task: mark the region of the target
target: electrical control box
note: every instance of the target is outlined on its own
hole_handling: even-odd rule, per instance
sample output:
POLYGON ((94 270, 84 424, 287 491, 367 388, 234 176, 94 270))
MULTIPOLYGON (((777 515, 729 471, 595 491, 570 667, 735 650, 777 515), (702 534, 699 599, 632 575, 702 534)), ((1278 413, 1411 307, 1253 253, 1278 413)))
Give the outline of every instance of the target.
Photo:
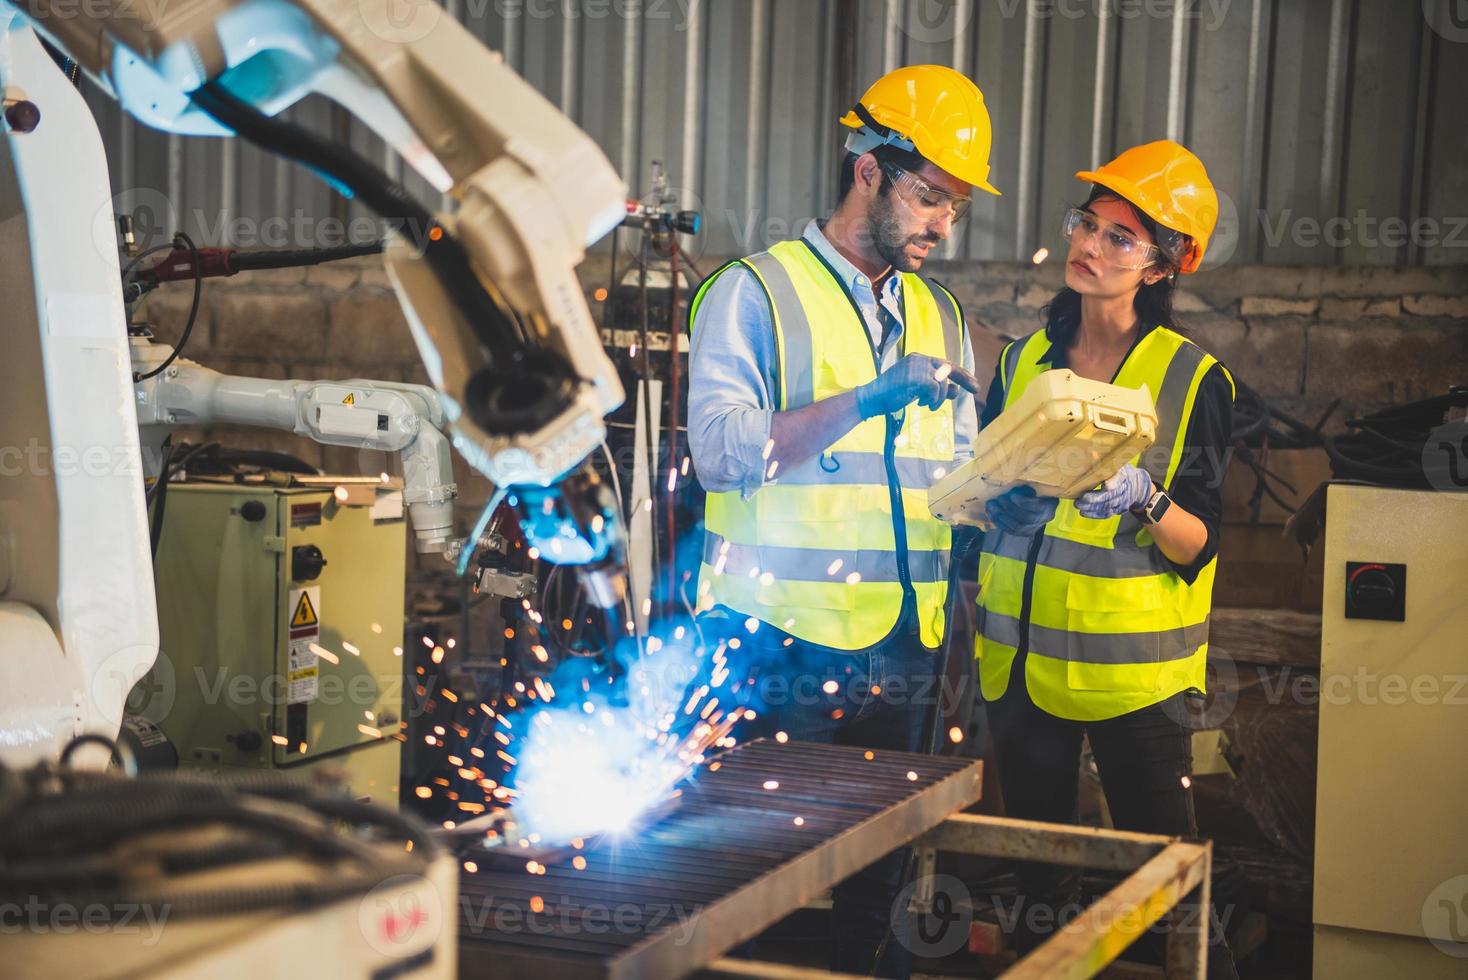
POLYGON ((949 523, 990 527, 984 504, 1015 486, 1028 483, 1041 496, 1074 499, 1109 478, 1155 442, 1157 418, 1148 388, 1133 389, 1082 378, 1070 370, 1059 369, 1044 372, 1030 383, 1019 398, 978 434, 972 459, 929 487, 929 509, 935 517, 949 523))
POLYGON ((1391 974, 1431 980, 1468 977, 1468 852, 1463 843, 1464 814, 1468 812, 1468 768, 1464 758, 1468 719, 1468 607, 1463 595, 1468 578, 1468 494, 1333 483, 1327 488, 1320 668, 1315 697, 1319 706, 1314 869, 1314 976, 1355 980, 1391 974))
POLYGON ((403 638, 405 521, 401 489, 354 478, 307 488, 186 481, 169 485, 155 566, 161 644, 158 662, 133 692, 128 709, 146 717, 172 743, 181 766, 215 769, 258 768, 300 771, 327 765, 342 774, 354 795, 396 805, 401 723, 404 718, 403 638))

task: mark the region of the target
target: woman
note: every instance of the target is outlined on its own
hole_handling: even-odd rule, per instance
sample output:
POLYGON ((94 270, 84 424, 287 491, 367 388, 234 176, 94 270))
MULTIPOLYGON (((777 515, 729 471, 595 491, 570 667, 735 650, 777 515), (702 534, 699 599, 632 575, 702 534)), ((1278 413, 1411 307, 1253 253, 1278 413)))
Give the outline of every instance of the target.
MULTIPOLYGON (((1028 486, 1012 490, 988 505, 996 530, 986 535, 979 563, 979 673, 989 711, 1006 810, 1011 817, 1075 823, 1081 736, 1088 736, 1113 821, 1119 829, 1179 836, 1197 835, 1190 792, 1191 742, 1184 699, 1203 690, 1222 483, 1231 426, 1232 378, 1219 362, 1177 332, 1171 313, 1175 276, 1197 271, 1216 221, 1218 200, 1201 160, 1171 140, 1130 149, 1098 170, 1075 175, 1093 186, 1086 202, 1066 213, 1066 285, 1047 307, 1045 329, 1004 348, 982 420, 986 426, 1042 372, 1063 367, 1087 378, 1151 391, 1158 413, 1157 442, 1146 454, 1076 501, 1037 497, 1028 486)), ((1079 872, 1028 865, 1020 871, 1019 945, 1028 949, 1079 911, 1079 872)), ((1237 976, 1220 937, 1212 937, 1209 976, 1237 976)))

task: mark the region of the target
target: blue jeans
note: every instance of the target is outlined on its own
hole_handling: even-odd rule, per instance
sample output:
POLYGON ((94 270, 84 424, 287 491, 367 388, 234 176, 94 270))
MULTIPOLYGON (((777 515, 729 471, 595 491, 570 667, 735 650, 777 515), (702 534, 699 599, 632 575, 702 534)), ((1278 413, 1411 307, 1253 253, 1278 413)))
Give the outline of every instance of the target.
MULTIPOLYGON (((746 617, 719 607, 699 619, 706 645, 713 647, 720 638, 739 637, 739 648, 726 651, 732 676, 751 679, 738 693, 738 704, 756 711, 756 719, 742 721, 734 733, 740 742, 786 733, 791 740, 910 752, 931 750, 928 718, 938 710, 941 690, 941 653, 922 646, 911 615, 905 612, 897 629, 884 641, 866 650, 844 651, 801 642, 782 645, 788 635, 763 623, 752 635, 745 628, 746 617)), ((906 914, 894 918, 891 911, 908 871, 908 850, 904 846, 838 885, 833 891, 834 926, 830 965, 837 972, 905 978, 910 972, 911 952, 906 943, 906 914)))

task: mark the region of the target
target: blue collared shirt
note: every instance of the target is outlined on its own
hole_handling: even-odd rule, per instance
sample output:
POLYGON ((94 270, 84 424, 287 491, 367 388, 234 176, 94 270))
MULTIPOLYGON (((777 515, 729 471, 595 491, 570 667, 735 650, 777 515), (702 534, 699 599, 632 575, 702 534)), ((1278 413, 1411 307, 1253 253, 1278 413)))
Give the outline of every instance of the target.
MULTIPOLYGON (((764 454, 776 405, 776 356, 773 318, 764 290, 747 267, 735 265, 719 276, 707 291, 699 307, 690 342, 688 416, 688 441, 699 480, 709 493, 740 489, 746 498, 763 486, 767 466, 764 454)), ((814 219, 805 228, 803 236, 838 274, 858 306, 884 370, 894 365, 900 356, 902 327, 901 277, 889 274, 882 283, 880 300, 871 282, 830 243, 814 219), (896 324, 884 346, 878 301, 896 324)), ((955 460, 967 460, 978 429, 974 397, 962 388, 953 404, 955 431, 955 460)), ((972 374, 974 362, 971 346, 964 343, 960 366, 972 374)))

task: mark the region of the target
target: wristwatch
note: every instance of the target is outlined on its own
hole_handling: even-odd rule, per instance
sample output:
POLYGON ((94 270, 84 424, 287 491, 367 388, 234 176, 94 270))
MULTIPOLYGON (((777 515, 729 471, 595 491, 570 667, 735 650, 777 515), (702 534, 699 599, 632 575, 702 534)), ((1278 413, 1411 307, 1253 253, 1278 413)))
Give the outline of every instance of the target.
POLYGON ((1144 526, 1154 526, 1160 521, 1172 503, 1171 498, 1162 489, 1156 489, 1144 504, 1137 508, 1133 508, 1131 512, 1144 526))

